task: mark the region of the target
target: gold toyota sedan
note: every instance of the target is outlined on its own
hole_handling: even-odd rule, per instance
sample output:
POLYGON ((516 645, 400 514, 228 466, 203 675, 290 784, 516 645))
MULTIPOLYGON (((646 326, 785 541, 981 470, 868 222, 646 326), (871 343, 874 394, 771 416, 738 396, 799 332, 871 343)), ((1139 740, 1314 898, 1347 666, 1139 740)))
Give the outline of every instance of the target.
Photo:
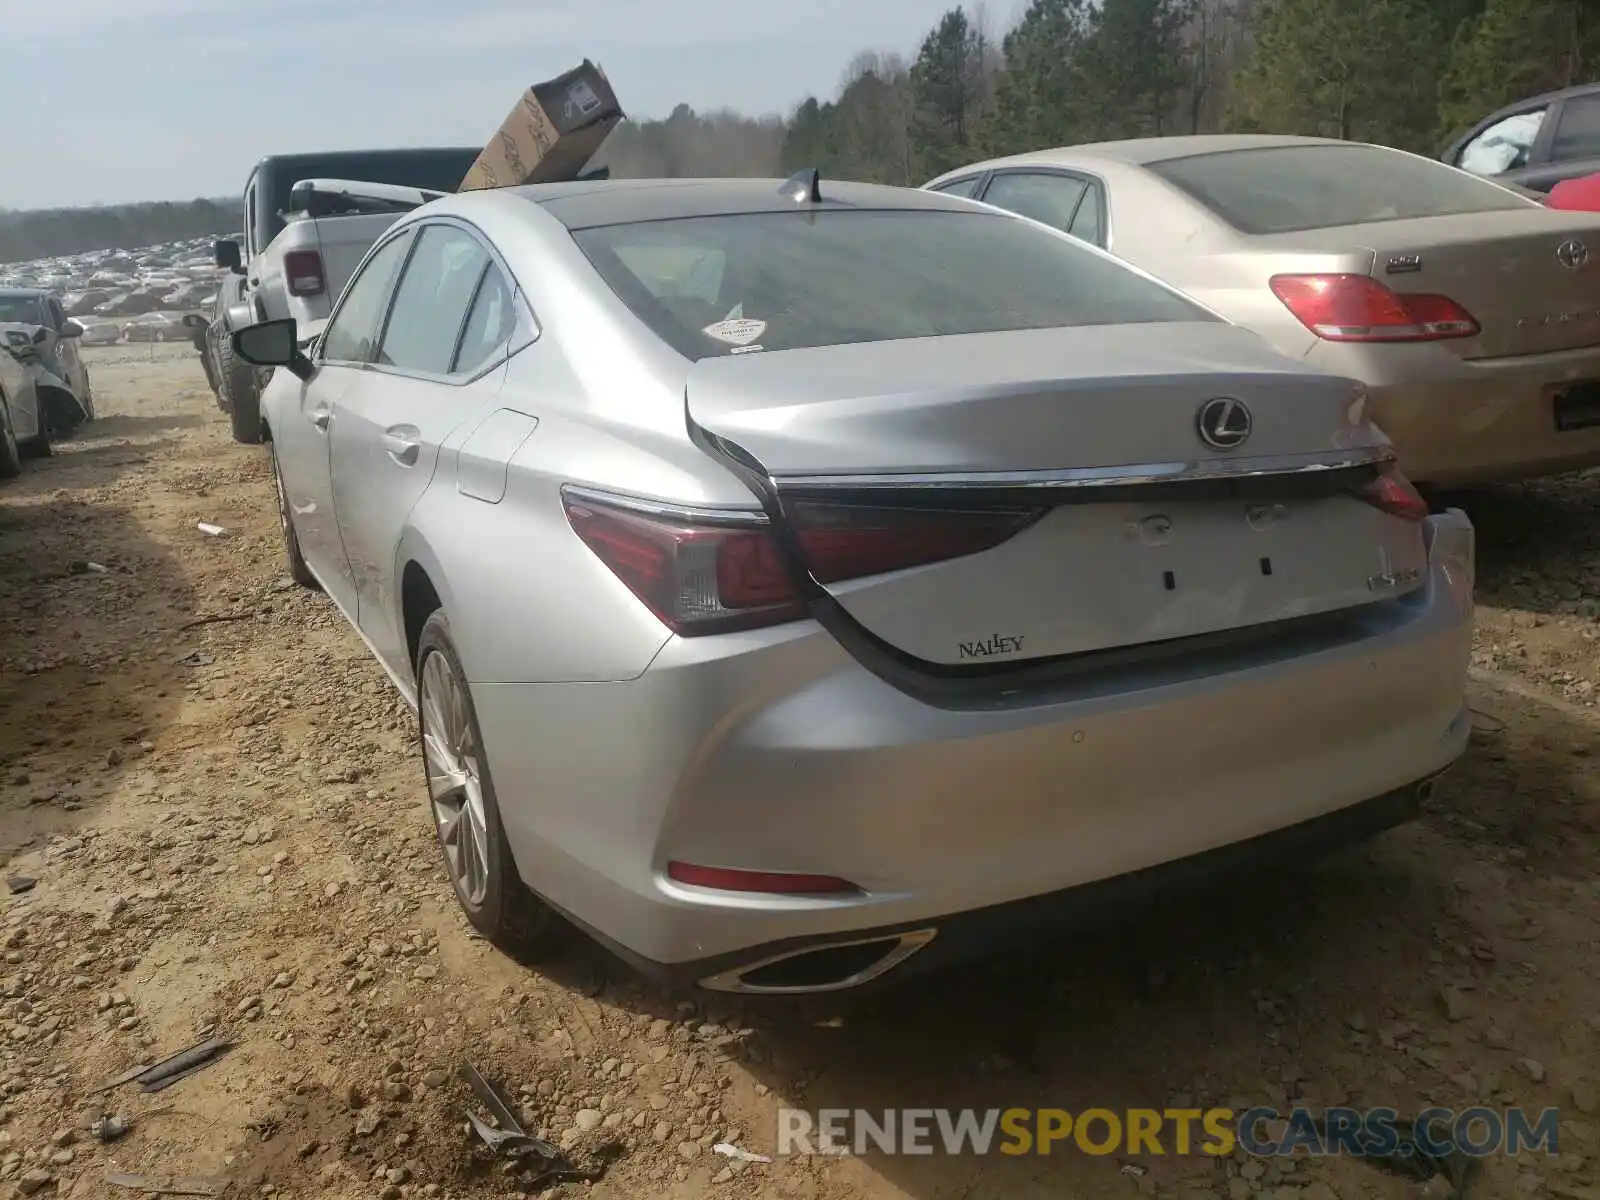
POLYGON ((1434 161, 1376 145, 1299 137, 1227 135, 1155 138, 1054 149, 971 165, 942 175, 924 187, 1009 209, 1101 246, 1265 337, 1284 353, 1367 384, 1371 416, 1394 442, 1409 478, 1436 485, 1505 482, 1600 465, 1600 214, 1552 210, 1518 192, 1434 161))

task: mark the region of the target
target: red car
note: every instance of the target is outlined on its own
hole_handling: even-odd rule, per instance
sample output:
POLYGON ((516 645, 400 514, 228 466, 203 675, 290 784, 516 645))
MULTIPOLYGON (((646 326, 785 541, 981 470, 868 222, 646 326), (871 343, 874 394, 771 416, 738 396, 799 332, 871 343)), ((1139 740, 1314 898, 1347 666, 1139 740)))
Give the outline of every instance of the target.
POLYGON ((1546 202, 1551 208, 1580 211, 1600 211, 1600 173, 1558 182, 1551 190, 1546 202))

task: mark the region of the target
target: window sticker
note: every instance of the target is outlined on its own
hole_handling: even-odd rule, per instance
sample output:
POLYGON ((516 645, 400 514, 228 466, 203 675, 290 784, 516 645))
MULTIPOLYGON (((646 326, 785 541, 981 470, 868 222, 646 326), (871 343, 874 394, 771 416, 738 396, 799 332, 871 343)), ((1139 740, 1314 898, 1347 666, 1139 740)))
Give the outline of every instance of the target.
POLYGON ((703 331, 706 335, 734 347, 742 347, 749 346, 761 337, 768 325, 765 321, 740 317, 731 317, 705 327, 703 331))

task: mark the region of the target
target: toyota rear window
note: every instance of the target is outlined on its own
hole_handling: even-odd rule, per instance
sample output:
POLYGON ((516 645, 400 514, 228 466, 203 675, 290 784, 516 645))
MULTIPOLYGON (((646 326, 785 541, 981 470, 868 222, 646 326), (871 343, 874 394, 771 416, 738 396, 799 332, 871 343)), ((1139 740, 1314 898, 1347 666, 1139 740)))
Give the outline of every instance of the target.
POLYGON ((1388 149, 1357 145, 1292 145, 1217 152, 1148 163, 1149 171, 1181 189, 1233 227, 1249 235, 1265 235, 1414 218, 1435 217, 1526 208, 1530 203, 1494 184, 1448 166, 1388 149))
POLYGON ((980 212, 899 210, 799 211, 669 219, 574 230, 573 237, 604 280, 648 327, 691 359, 738 353, 1027 329, 1218 320, 1194 302, 1078 242, 1012 216, 980 212))

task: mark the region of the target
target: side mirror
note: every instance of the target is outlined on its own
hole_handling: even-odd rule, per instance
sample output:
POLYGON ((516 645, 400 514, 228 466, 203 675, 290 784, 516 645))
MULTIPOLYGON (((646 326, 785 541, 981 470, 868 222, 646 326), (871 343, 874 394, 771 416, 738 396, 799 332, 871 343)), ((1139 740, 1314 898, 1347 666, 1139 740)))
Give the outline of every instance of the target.
POLYGON ((285 367, 302 380, 308 380, 316 370, 311 360, 299 349, 296 322, 292 317, 252 325, 235 332, 230 339, 232 348, 237 357, 253 365, 268 367, 285 367))
POLYGON ((37 328, 31 336, 31 342, 35 345, 41 345, 49 338, 49 330, 42 326, 37 328))
POLYGON ((239 244, 231 239, 219 240, 214 243, 214 254, 216 265, 220 268, 236 273, 243 273, 243 267, 242 256, 239 244))
POLYGON ((68 318, 64 323, 60 331, 60 336, 64 338, 81 338, 86 331, 84 326, 74 318, 68 318))

